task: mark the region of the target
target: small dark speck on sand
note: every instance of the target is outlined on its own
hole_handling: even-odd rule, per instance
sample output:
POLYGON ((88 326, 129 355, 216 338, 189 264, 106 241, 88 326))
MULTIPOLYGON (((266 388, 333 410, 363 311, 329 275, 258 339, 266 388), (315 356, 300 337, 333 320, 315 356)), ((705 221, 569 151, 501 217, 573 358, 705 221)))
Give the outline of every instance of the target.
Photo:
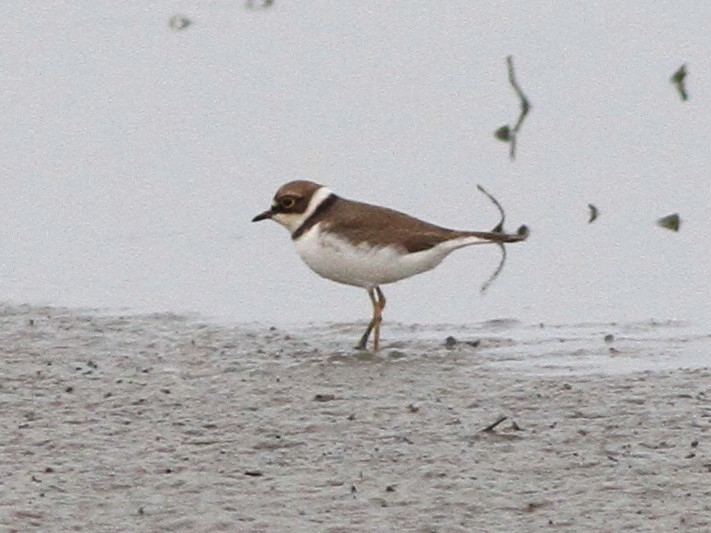
POLYGON ((244 472, 244 476, 245 475, 252 477, 259 477, 263 476, 263 472, 256 470, 248 470, 244 472))
POLYGON ((314 401, 322 402, 326 402, 331 401, 335 399, 335 395, 331 394, 323 394, 319 393, 314 396, 314 401))
POLYGON ((530 513, 534 512, 539 509, 546 506, 548 502, 530 502, 523 508, 524 512, 530 513))
MULTIPOLYGON (((457 344, 461 344, 459 340, 452 336, 448 336, 445 340, 444 344, 446 348, 453 349, 457 344)), ((482 340, 479 339, 471 341, 460 341, 467 345, 476 348, 480 346, 482 340)))

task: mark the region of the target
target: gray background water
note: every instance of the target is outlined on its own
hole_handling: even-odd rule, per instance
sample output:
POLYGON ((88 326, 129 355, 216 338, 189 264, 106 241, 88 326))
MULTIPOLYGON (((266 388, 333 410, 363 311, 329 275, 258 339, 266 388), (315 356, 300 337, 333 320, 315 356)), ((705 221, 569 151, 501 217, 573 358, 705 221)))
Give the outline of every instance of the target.
POLYGON ((709 320, 708 154, 711 108, 711 6, 701 2, 609 2, 539 5, 527 2, 277 2, 267 11, 245 9, 243 2, 10 2, 2 5, 0 123, 5 133, 0 140, 0 296, 18 302, 142 310, 192 311, 233 321, 290 322, 364 320, 370 309, 364 293, 318 279, 301 264, 283 230, 275 225, 250 225, 249 218, 266 207, 278 184, 297 177, 322 181, 344 196, 388 205, 450 227, 488 229, 497 221, 496 212, 474 186, 483 183, 506 206, 510 230, 525 222, 533 229, 529 243, 511 247, 506 271, 484 298, 478 289, 499 260, 495 248, 460 251, 436 271, 387 288, 389 321, 469 323, 504 316, 530 323, 663 319, 680 319, 702 324, 709 320), (507 146, 493 139, 493 130, 517 117, 519 105, 506 79, 505 56, 513 54, 519 81, 534 106, 520 134, 517 161, 509 161, 507 146), (690 100, 682 104, 668 77, 687 61, 690 100), (654 226, 655 219, 675 211, 682 215, 681 233, 674 234, 654 226), (195 22, 181 33, 168 28, 168 18, 178 12, 195 22), (599 206, 601 219, 588 226, 588 202, 599 206))

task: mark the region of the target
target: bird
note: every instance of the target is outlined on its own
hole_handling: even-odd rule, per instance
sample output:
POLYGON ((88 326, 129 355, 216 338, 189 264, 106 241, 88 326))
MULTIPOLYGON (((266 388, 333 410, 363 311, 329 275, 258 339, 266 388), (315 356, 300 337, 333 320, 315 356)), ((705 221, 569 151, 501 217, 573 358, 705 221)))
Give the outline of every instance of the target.
POLYGON ((380 287, 436 268, 452 251, 468 246, 491 243, 500 245, 526 240, 529 231, 524 226, 515 234, 504 233, 497 228, 492 231, 463 231, 444 228, 392 209, 340 197, 327 187, 307 180, 295 180, 282 185, 274 196, 269 209, 255 216, 251 222, 273 220, 288 230, 297 251, 306 265, 323 278, 367 290, 373 309, 372 318, 355 349, 366 350, 371 333, 373 333, 373 352, 379 351, 380 329, 386 298, 380 287))

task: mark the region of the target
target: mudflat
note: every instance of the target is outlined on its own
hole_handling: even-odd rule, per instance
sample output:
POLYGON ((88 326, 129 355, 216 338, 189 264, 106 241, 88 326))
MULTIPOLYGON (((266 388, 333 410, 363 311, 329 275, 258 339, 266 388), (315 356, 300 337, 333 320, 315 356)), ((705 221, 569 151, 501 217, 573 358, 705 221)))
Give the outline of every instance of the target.
POLYGON ((113 316, 91 311, 12 305, 0 306, 0 526, 1 531, 341 532, 602 531, 710 531, 711 517, 711 335, 675 323, 534 325, 505 320, 469 326, 383 325, 383 349, 376 355, 352 350, 364 324, 334 324, 282 329, 258 324, 227 326, 170 314, 113 316))

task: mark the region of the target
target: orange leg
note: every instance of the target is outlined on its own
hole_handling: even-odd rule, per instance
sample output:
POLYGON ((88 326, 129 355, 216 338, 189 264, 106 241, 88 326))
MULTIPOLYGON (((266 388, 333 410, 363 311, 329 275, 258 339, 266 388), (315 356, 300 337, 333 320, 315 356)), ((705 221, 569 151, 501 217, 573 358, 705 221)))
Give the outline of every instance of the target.
POLYGON ((375 323, 374 340, 374 352, 378 352, 379 346, 380 327, 382 320, 382 312, 384 309, 386 302, 385 296, 379 287, 375 287, 375 290, 379 299, 377 306, 377 319, 375 323))
POLYGON ((386 300, 382 290, 377 286, 373 289, 368 289, 368 294, 371 300, 373 307, 373 317, 356 347, 358 349, 365 350, 371 331, 374 331, 374 352, 378 351, 379 347, 380 325, 382 321, 382 312, 385 306, 386 300))

